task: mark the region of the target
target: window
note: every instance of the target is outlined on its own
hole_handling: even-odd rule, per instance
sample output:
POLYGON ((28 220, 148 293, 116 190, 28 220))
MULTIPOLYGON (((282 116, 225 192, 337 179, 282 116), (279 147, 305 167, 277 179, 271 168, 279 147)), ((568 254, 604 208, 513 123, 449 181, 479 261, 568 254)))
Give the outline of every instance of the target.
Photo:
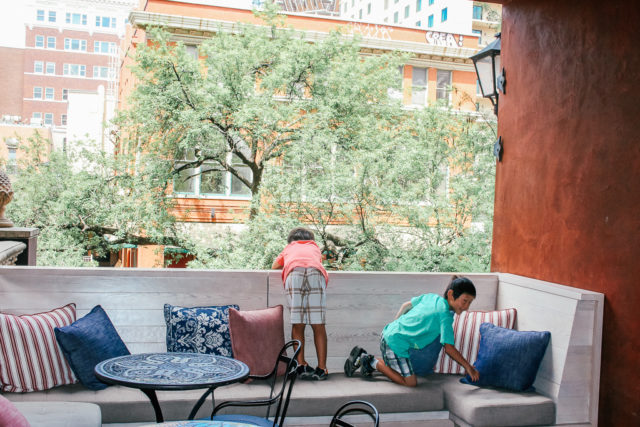
POLYGON ((445 100, 448 104, 450 100, 451 84, 452 72, 445 70, 437 70, 436 100, 445 100))
POLYGON ((8 160, 6 166, 6 170, 7 174, 11 175, 17 173, 17 147, 13 146, 8 146, 8 160))
POLYGON ((114 17, 106 17, 96 16, 96 27, 111 28, 115 28, 116 26, 116 18, 114 17))
POLYGON ((344 6, 343 10, 345 14, 346 13, 348 8, 348 5, 345 1, 344 6))
POLYGON ((405 8, 404 15, 405 18, 408 18, 410 13, 410 7, 408 4, 405 8))
POLYGON ((421 11, 422 4, 422 0, 416 0, 416 10, 417 12, 421 11))
POLYGON ((67 116, 66 114, 62 114, 61 117, 61 124, 62 126, 66 126, 67 124, 67 116))
POLYGON ((190 44, 186 44, 185 47, 186 52, 195 59, 198 59, 199 57, 198 46, 196 45, 190 44))
POLYGON ((110 53, 116 53, 116 44, 113 42, 100 41, 96 41, 95 43, 94 41, 94 52, 99 53, 103 53, 107 54, 110 53))
POLYGON ((33 112, 32 115, 32 124, 35 120, 35 122, 41 122, 42 118, 42 113, 38 112, 33 112))
POLYGON ((33 98, 36 99, 42 99, 42 87, 34 87, 33 90, 33 98))
POLYGON ((384 9, 387 10, 388 8, 388 0, 384 0, 384 9))
POLYGON ((87 25, 87 16, 86 14, 74 13, 66 13, 66 18, 65 22, 69 24, 80 25, 87 25))
POLYGON ((402 89, 403 83, 404 67, 399 65, 398 70, 398 80, 397 87, 391 88, 388 89, 388 96, 393 99, 402 99, 403 95, 402 89))
POLYGON ((43 69, 44 65, 42 61, 34 61, 34 73, 43 73, 43 69))
POLYGON ((39 47, 43 48, 44 46, 44 36, 40 35, 37 35, 35 38, 35 47, 39 47))
POLYGON ((411 103, 415 105, 425 105, 427 98, 427 68, 415 67, 414 65, 412 76, 412 99, 411 103))
POLYGON ((428 16, 428 26, 429 28, 433 27, 434 23, 434 16, 433 14, 428 16))
POLYGON ((47 39, 47 48, 51 49, 55 49, 56 47, 56 38, 51 36, 48 36, 47 39))
POLYGON ((473 16, 472 14, 473 19, 478 20, 482 20, 482 6, 476 5, 474 5, 473 8, 473 16))
POLYGON ((447 19, 447 14, 448 16, 447 9, 448 8, 443 8, 441 11, 441 22, 445 22, 447 19))
POLYGON ((429 5, 433 5, 434 4, 434 0, 429 0, 429 5))
POLYGON ((51 22, 56 22, 56 11, 49 11, 48 14, 48 21, 51 22))
MULTIPOLYGON (((220 169, 215 162, 203 164, 201 167, 185 169, 179 173, 173 182, 174 188, 174 193, 178 194, 198 196, 250 196, 252 191, 237 178, 230 173, 220 169)), ((252 176, 250 169, 246 166, 234 155, 232 158, 232 166, 238 170, 243 177, 250 180, 252 176)), ((178 168, 185 162, 176 162, 175 167, 178 168)))
POLYGON ((472 34, 477 35, 479 39, 478 38, 478 43, 481 44, 482 44, 482 30, 472 29, 472 34))
POLYGON ((371 13, 371 3, 369 3, 367 7, 367 14, 370 15, 371 13))
POLYGON ((394 23, 398 23, 398 13, 397 10, 394 14, 394 23))
POLYGON ((105 79, 109 78, 109 68, 105 66, 93 66, 93 78, 98 78, 105 79))
POLYGON ((44 21, 45 19, 45 11, 43 10, 37 10, 37 15, 36 17, 37 21, 44 21))
POLYGON ((45 99, 50 100, 54 100, 54 88, 47 87, 46 89, 45 87, 45 99))
POLYGON ((421 27, 421 21, 417 21, 415 25, 418 27, 421 27))
POLYGON ((46 74, 56 75, 55 74, 55 63, 53 62, 46 62, 46 74))
POLYGON ((62 89, 62 100, 68 100, 68 95, 69 89, 62 89))
POLYGON ((53 113, 45 113, 44 116, 44 124, 47 125, 53 125, 53 113))
POLYGON ((85 65, 73 64, 63 64, 63 75, 72 76, 82 76, 82 77, 86 76, 86 67, 85 65))
POLYGON ((64 41, 64 49, 66 50, 79 51, 86 51, 87 46, 87 42, 86 40, 78 39, 73 39, 65 38, 64 41))
POLYGON ((363 15, 363 11, 361 8, 359 11, 359 19, 362 19, 363 15))

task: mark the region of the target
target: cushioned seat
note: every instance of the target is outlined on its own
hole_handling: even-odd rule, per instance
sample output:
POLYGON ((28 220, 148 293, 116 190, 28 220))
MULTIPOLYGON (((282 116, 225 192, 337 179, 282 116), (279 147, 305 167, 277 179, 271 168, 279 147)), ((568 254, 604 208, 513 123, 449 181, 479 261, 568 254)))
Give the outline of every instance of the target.
POLYGON ((550 425, 555 423, 555 404, 551 399, 533 392, 523 393, 518 393, 485 387, 481 388, 475 386, 460 383, 461 376, 454 375, 445 377, 443 385, 445 403, 449 411, 467 423, 476 427, 487 426, 495 427, 504 426, 517 426, 550 425))
POLYGON ((100 427, 102 423, 100 406, 92 403, 78 402, 15 402, 14 404, 19 411, 25 416, 31 427, 100 427))

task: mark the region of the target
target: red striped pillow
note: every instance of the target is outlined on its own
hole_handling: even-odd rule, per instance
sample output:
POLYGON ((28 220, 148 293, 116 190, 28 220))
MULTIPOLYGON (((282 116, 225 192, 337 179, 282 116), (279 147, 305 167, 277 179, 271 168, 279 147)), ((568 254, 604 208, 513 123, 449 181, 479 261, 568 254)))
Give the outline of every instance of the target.
MULTIPOLYGON (((505 328, 513 329, 517 313, 515 308, 501 310, 484 312, 480 311, 466 311, 459 315, 454 315, 454 321, 453 325, 454 333, 455 347, 472 366, 475 362, 477 357, 480 338, 479 328, 482 323, 488 323, 505 328)), ((465 369, 451 358, 442 350, 439 355, 438 360, 433 371, 437 373, 454 374, 463 374, 465 369)))
POLYGON ((0 312, 0 390, 4 392, 26 392, 44 390, 61 385, 72 384, 77 381, 69 366, 63 356, 54 335, 54 327, 68 326, 76 320, 76 305, 72 303, 48 312, 19 316, 0 312))

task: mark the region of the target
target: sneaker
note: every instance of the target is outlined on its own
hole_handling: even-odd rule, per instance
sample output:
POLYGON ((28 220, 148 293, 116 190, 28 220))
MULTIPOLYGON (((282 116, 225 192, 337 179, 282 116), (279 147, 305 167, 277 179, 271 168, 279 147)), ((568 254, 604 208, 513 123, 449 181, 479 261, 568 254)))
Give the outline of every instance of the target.
POLYGON ((372 375, 375 370, 371 365, 372 360, 373 362, 374 356, 369 354, 366 354, 361 357, 361 375, 364 377, 372 377, 372 375))
POLYGON ((344 371, 346 376, 351 377, 357 370, 360 366, 361 362, 361 356, 367 352, 359 346, 355 346, 351 351, 349 356, 346 360, 344 366, 344 371))
POLYGON ((315 370, 308 365, 299 365, 297 368, 297 372, 299 380, 300 379, 311 379, 312 376, 315 372, 315 370))
POLYGON ((317 381, 322 381, 328 379, 328 373, 326 369, 321 369, 317 367, 311 376, 311 379, 317 381))

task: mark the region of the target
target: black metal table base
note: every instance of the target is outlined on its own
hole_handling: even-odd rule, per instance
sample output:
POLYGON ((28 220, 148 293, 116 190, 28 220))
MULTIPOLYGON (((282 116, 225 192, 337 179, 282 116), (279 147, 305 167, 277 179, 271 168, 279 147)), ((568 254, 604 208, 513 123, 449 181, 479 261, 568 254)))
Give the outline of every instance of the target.
POLYGON ((141 390, 150 400, 152 404, 155 414, 157 424, 158 423, 160 423, 165 422, 164 421, 161 409, 154 389, 141 389, 141 390))
POLYGON ((214 391, 216 387, 210 387, 199 399, 194 406, 188 417, 188 420, 193 420, 195 417, 198 411, 205 401, 209 394, 211 394, 213 408, 215 408, 215 404, 214 391))

